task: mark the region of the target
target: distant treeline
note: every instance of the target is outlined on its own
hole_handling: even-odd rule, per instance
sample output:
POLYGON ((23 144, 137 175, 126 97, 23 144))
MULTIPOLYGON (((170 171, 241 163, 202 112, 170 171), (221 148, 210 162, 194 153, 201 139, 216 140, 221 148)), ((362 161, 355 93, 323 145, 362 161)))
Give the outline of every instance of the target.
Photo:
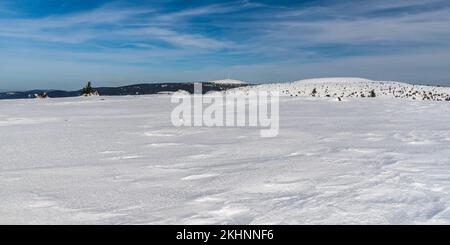
MULTIPOLYGON (((102 96, 109 96, 132 95, 157 94, 163 92, 175 92, 182 90, 192 93, 194 92, 194 83, 156 83, 152 84, 140 84, 117 87, 93 87, 94 90, 98 92, 102 96)), ((0 93, 0 99, 17 99, 36 98, 36 95, 45 94, 50 98, 73 97, 80 96, 83 94, 82 89, 75 91, 51 90, 34 90, 19 92, 6 92, 0 93)), ((250 84, 221 84, 204 82, 202 88, 204 93, 211 91, 221 91, 233 88, 245 86, 250 84)))

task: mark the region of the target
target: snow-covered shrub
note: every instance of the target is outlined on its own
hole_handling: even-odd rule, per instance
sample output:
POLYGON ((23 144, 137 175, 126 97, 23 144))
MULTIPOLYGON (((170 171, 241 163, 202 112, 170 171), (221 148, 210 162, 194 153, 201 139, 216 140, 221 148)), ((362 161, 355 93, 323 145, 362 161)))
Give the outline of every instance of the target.
POLYGON ((35 97, 41 99, 43 99, 48 98, 48 94, 45 92, 41 94, 35 94, 35 97))
POLYGON ((87 82, 86 86, 81 89, 81 95, 86 96, 99 95, 98 91, 94 91, 94 90, 91 85, 91 81, 87 82))

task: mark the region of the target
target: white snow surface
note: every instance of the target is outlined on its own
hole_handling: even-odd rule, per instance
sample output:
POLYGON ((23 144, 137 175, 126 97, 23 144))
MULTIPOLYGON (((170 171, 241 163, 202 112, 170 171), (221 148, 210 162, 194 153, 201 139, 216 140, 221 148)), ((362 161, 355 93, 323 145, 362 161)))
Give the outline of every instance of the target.
POLYGON ((371 91, 373 91, 376 97, 398 98, 412 100, 450 101, 450 87, 442 87, 418 85, 391 81, 374 81, 362 78, 348 77, 335 77, 333 78, 321 78, 301 80, 289 83, 273 83, 251 86, 237 88, 228 92, 242 91, 261 90, 272 92, 277 91, 281 96, 304 97, 324 97, 345 99, 346 98, 359 98, 371 96, 371 91))
POLYGON ((369 99, 349 98, 345 101, 299 97, 282 97, 280 104, 280 135, 274 138, 260 138, 259 129, 251 128, 188 127, 174 128, 170 121, 170 112, 176 105, 170 103, 170 97, 163 95, 148 96, 102 97, 87 97, 35 100, 0 100, 0 224, 450 224, 450 107, 448 102, 401 100, 384 97, 369 99))
POLYGON ((209 81, 210 83, 221 84, 246 84, 246 82, 238 80, 230 79, 224 79, 222 80, 217 80, 209 81))

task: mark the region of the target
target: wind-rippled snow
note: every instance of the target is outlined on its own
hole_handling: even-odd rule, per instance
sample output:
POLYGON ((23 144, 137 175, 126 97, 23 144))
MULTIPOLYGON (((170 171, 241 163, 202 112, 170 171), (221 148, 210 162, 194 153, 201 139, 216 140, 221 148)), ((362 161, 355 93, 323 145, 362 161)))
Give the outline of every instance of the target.
POLYGON ((169 114, 174 106, 167 95, 151 96, 69 98, 38 100, 0 100, 0 224, 7 224, 403 224, 450 224, 450 124, 450 105, 446 102, 399 100, 390 98, 354 99, 338 102, 334 99, 321 99, 282 97, 280 104, 280 135, 274 138, 259 138, 259 128, 228 128, 172 127, 169 114))

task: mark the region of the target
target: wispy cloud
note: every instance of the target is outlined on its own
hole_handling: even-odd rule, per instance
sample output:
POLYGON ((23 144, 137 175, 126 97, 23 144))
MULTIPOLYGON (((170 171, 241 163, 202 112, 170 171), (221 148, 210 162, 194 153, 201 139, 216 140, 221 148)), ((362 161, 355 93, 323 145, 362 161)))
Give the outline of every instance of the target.
POLYGON ((178 21, 181 19, 185 19, 190 17, 207 16, 213 14, 221 14, 230 13, 238 10, 242 8, 242 6, 234 4, 214 4, 210 5, 176 11, 160 15, 157 19, 167 21, 178 21))
POLYGON ((261 15, 256 14, 250 18, 261 20, 257 22, 247 22, 235 23, 241 28, 241 32, 246 32, 250 37, 251 45, 260 47, 269 46, 270 48, 277 47, 275 55, 283 55, 282 50, 294 55, 296 51, 303 53, 305 49, 312 49, 318 54, 323 53, 320 47, 348 48, 353 46, 355 51, 361 50, 360 55, 365 55, 365 51, 376 49, 380 51, 383 47, 390 52, 394 50, 401 53, 406 52, 413 52, 417 46, 440 46, 448 50, 450 35, 450 14, 450 3, 430 0, 433 6, 415 1, 392 4, 386 1, 367 1, 360 3, 339 1, 340 5, 336 3, 325 6, 310 6, 303 8, 291 8, 261 15), (387 11, 393 8, 421 6, 423 10, 415 9, 410 15, 406 9, 394 15, 374 14, 381 10, 387 11), (364 50, 359 47, 368 47, 364 50))
POLYGON ((129 7, 116 4, 108 4, 92 10, 61 15, 51 15, 41 18, 0 19, 0 36, 52 42, 63 42, 71 44, 79 44, 94 40, 101 42, 105 40, 123 40, 127 42, 146 42, 161 41, 179 48, 190 47, 212 49, 245 47, 251 50, 259 49, 258 45, 276 41, 283 46, 276 50, 288 49, 301 46, 309 47, 313 44, 343 44, 377 42, 419 42, 423 41, 436 42, 448 40, 448 28, 450 24, 449 5, 436 0, 428 0, 427 4, 437 4, 434 9, 426 9, 413 15, 406 15, 402 12, 394 16, 367 16, 377 11, 426 5, 425 3, 413 0, 396 2, 388 1, 367 1, 362 5, 353 1, 341 2, 320 7, 312 6, 300 8, 278 8, 269 12, 261 11, 239 12, 243 10, 264 8, 266 5, 244 1, 210 5, 167 12, 157 7, 129 7), (214 36, 197 28, 205 23, 190 22, 191 19, 200 18, 209 18, 207 25, 221 28, 228 24, 230 29, 220 30, 224 33, 214 36), (227 21, 228 14, 235 16, 227 21), (217 14, 227 14, 221 17, 217 14))
MULTIPOLYGON (((36 15, 20 14, 20 8, 10 8, 14 1, 0 3, 0 13, 5 12, 0 19, 0 53, 16 56, 17 65, 29 55, 30 59, 26 64, 43 62, 42 57, 50 64, 57 62, 77 63, 84 68, 86 64, 99 63, 103 72, 109 65, 120 70, 120 65, 138 67, 142 77, 148 75, 143 67, 167 67, 193 77, 199 76, 186 71, 192 69, 218 74, 225 69, 232 69, 249 80, 267 80, 271 71, 283 80, 298 74, 296 67, 308 67, 308 71, 316 71, 318 75, 326 72, 317 72, 325 66, 339 67, 334 63, 341 61, 346 64, 363 60, 369 68, 363 70, 370 75, 379 70, 375 63, 380 62, 383 56, 388 57, 392 66, 399 68, 398 73, 406 77, 423 77, 414 68, 410 73, 404 72, 412 67, 439 67, 433 71, 438 75, 430 76, 430 80, 450 75, 442 66, 442 56, 425 54, 450 53, 450 3, 446 0, 369 0, 365 1, 349 0, 314 1, 301 3, 287 3, 283 5, 275 1, 262 3, 247 0, 206 4, 195 2, 142 3, 138 7, 130 1, 122 0, 92 7, 78 8, 72 11, 55 12, 49 11, 36 15), (420 60, 406 62, 406 58, 401 61, 408 65, 394 64, 400 61, 392 57, 425 57, 426 65, 420 60), (283 72, 276 72, 276 65, 284 65, 283 72), (235 67, 246 67, 254 72, 246 72, 235 67), (245 74, 253 74, 255 78, 251 79, 245 74)), ((352 73, 353 65, 348 65, 343 72, 352 73)), ((68 3, 61 7, 48 9, 66 9, 72 6, 68 3)), ((168 72, 163 75, 159 73, 158 77, 175 77, 168 72)), ((9 72, 1 68, 0 79, 9 72)), ((31 66, 27 71, 38 69, 31 66)), ((3 54, 0 63, 6 59, 3 54)), ((112 77, 105 74, 105 79, 112 77)))
POLYGON ((269 24, 274 31, 278 33, 284 33, 283 37, 289 37, 300 38, 308 42, 321 43, 346 43, 344 44, 357 43, 391 41, 403 42, 408 41, 426 42, 431 41, 447 40, 450 36, 450 31, 446 27, 450 26, 449 8, 425 13, 421 13, 413 15, 378 18, 331 19, 308 22, 302 21, 282 21, 275 23, 269 24), (309 35, 303 35, 306 31, 309 35), (298 33, 298 35, 292 35, 292 33, 298 33), (291 34, 288 34, 289 29, 291 34))
MULTIPOLYGON (((25 39, 28 38, 40 41, 57 42, 62 42, 72 44, 78 44, 87 42, 93 40, 101 41, 108 40, 126 40, 126 42, 146 41, 152 41, 156 40, 166 42, 169 44, 180 47, 213 48, 221 48, 226 46, 226 43, 198 34, 185 33, 169 29, 176 24, 170 24, 169 27, 146 27, 149 26, 159 26, 163 23, 153 24, 159 14, 157 11, 151 8, 123 7, 118 7, 114 5, 106 5, 93 10, 65 15, 52 15, 47 17, 35 19, 12 19, 0 20, 0 36, 25 39)), ((186 15, 187 13, 178 13, 176 14, 186 15)), ((199 13, 199 11, 193 11, 199 13)))

